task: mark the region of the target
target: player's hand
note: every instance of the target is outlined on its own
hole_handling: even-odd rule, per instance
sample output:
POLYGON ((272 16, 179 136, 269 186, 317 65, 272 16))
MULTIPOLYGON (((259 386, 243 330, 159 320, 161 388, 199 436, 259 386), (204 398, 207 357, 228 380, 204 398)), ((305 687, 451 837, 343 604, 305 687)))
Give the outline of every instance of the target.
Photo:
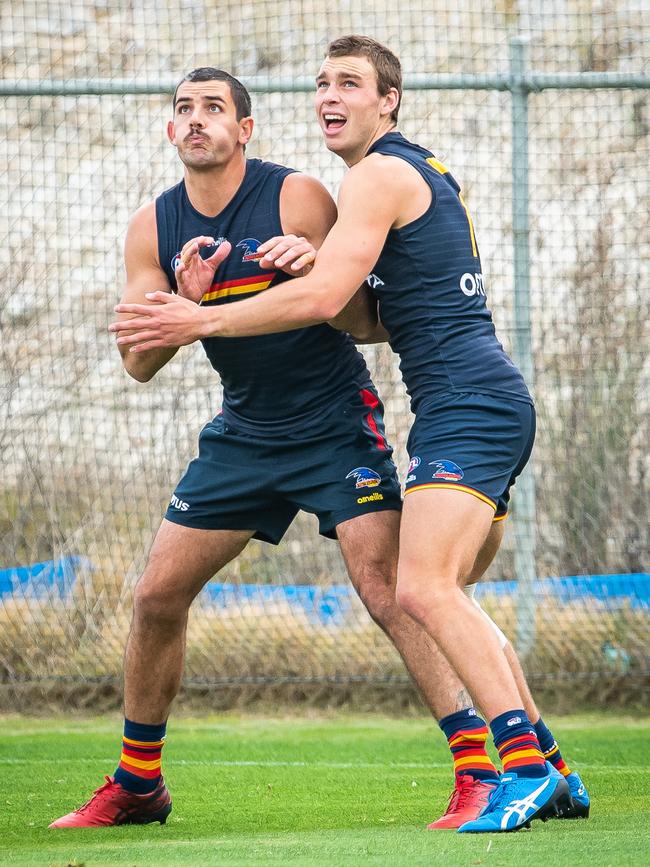
POLYGON ((199 250, 216 245, 213 237, 201 236, 192 239, 183 246, 179 257, 179 261, 175 269, 175 277, 179 296, 186 298, 198 304, 211 287, 215 272, 219 266, 231 251, 231 244, 227 241, 222 241, 215 252, 208 258, 202 259, 199 250))
POLYGON ((257 253, 261 255, 259 261, 260 267, 267 269, 277 268, 293 276, 305 276, 312 268, 317 252, 311 243, 306 238, 290 235, 272 237, 258 247, 257 253))
POLYGON ((158 291, 145 294, 150 304, 138 304, 120 303, 113 309, 120 314, 131 314, 134 318, 114 322, 109 325, 109 332, 118 333, 117 344, 129 347, 131 352, 139 352, 153 349, 178 347, 192 343, 204 336, 208 336, 206 332, 206 310, 190 299, 165 292, 158 291), (125 330, 133 333, 119 335, 125 330))

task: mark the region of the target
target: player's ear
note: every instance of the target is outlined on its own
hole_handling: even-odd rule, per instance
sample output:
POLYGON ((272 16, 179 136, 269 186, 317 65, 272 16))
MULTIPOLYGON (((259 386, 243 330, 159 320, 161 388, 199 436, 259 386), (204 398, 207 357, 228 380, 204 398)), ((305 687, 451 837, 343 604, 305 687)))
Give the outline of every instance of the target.
POLYGON ((250 141, 253 132, 254 122, 252 117, 244 117, 239 122, 240 131, 239 134, 239 143, 245 146, 250 141))
POLYGON ((175 145, 175 127, 174 122, 170 120, 167 125, 167 135, 169 140, 172 145, 175 145))
POLYGON ((383 98, 383 105, 380 112, 381 115, 390 115, 399 104, 399 94, 397 88, 390 88, 387 94, 383 98))

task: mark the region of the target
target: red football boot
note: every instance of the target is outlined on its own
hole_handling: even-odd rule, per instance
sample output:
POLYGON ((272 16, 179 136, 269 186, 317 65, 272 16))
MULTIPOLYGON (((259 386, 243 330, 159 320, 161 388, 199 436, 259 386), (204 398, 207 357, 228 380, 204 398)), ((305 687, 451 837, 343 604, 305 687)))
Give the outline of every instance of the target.
POLYGON ((427 826, 428 830, 451 829, 458 829, 463 823, 476 819, 487 803, 498 782, 492 782, 477 780, 466 774, 457 776, 455 787, 451 794, 447 808, 442 817, 427 826))
POLYGON ((124 824, 144 824, 158 821, 163 825, 172 809, 171 798, 162 778, 154 792, 142 796, 127 791, 110 776, 105 776, 106 783, 96 790, 92 798, 81 807, 51 823, 48 828, 84 828, 123 825, 124 824))

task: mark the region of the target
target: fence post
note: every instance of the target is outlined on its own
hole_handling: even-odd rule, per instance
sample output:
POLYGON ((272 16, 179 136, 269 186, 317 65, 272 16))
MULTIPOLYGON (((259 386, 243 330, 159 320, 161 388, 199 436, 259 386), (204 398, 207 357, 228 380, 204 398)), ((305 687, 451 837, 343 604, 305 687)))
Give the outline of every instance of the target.
MULTIPOLYGON (((515 327, 513 353, 514 359, 531 390, 534 384, 531 317, 529 239, 528 140, 528 87, 525 78, 527 66, 527 37, 517 36, 510 41, 510 59, 512 130, 512 187, 513 209, 514 275, 514 313, 515 327)), ((517 579, 515 645, 520 656, 525 659, 535 641, 535 621, 536 605, 533 592, 536 575, 535 558, 536 520, 535 485, 532 462, 530 461, 516 484, 515 505, 515 571, 517 579)))

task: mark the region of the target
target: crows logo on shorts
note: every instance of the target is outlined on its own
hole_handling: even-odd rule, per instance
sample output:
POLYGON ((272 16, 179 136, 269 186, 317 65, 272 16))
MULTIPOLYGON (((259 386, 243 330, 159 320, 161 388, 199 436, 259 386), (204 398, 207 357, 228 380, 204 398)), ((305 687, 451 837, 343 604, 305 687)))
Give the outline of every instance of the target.
POLYGON ((409 463, 407 472, 410 473, 418 467, 420 466, 421 460, 417 455, 411 458, 409 463))
POLYGON ((261 243, 259 240, 251 238, 246 238, 236 244, 236 248, 243 248, 244 253, 242 257, 242 261, 256 261, 262 258, 262 255, 257 253, 257 250, 261 243))
POLYGON ((381 481, 381 476, 377 473, 369 468, 365 467, 357 467, 347 474, 346 479, 354 478, 356 481, 355 488, 357 489, 365 487, 375 487, 379 485, 381 481))
POLYGON ((432 478, 435 479, 441 479, 457 481, 463 478, 464 474, 463 470, 458 465, 451 461, 447 460, 439 460, 428 463, 434 468, 432 478))

